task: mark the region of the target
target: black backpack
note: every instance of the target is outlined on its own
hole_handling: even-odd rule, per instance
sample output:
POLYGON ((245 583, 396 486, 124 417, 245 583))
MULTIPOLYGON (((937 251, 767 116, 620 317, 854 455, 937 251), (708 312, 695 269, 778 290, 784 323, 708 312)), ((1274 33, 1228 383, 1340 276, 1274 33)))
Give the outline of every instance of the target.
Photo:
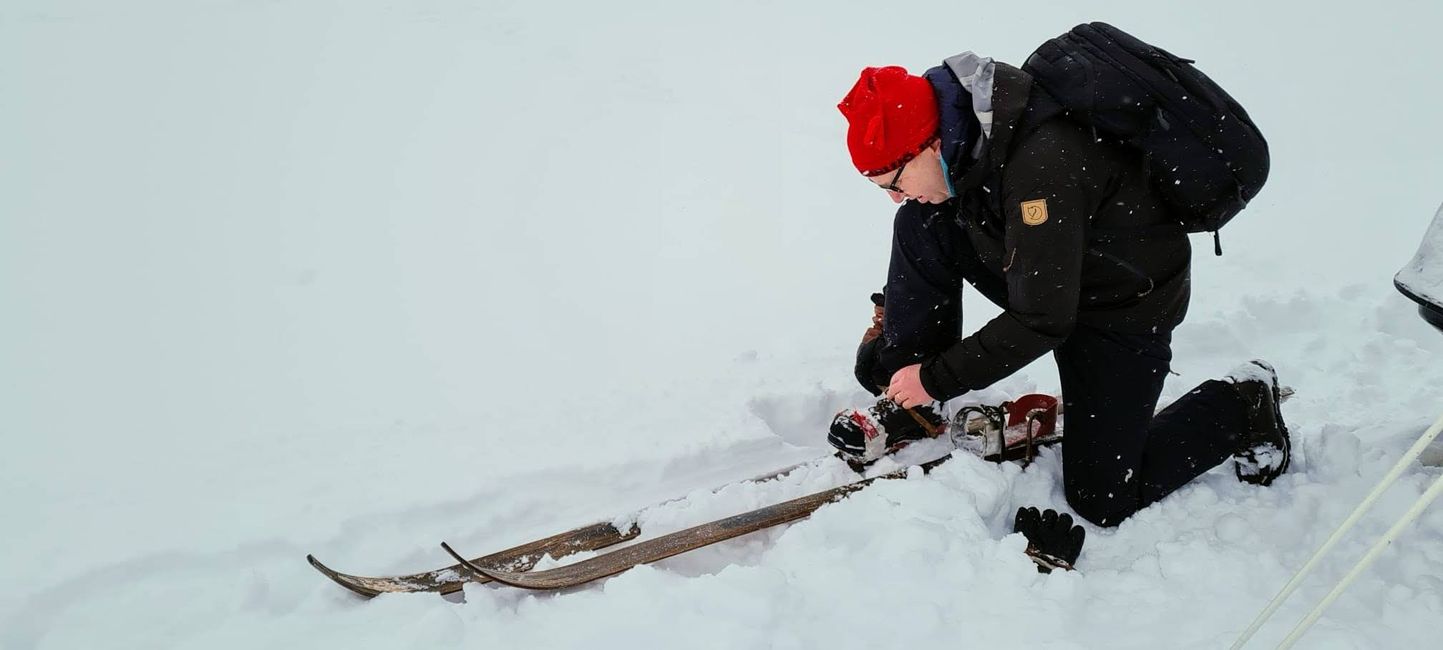
POLYGON ((1217 255, 1222 253, 1216 231, 1241 211, 1263 186, 1269 170, 1268 144, 1244 109, 1217 84, 1186 60, 1146 43, 1106 23, 1096 22, 1077 26, 1069 32, 1042 44, 1021 68, 1066 111, 1068 116, 1144 151, 1152 184, 1190 232, 1213 231, 1217 255))

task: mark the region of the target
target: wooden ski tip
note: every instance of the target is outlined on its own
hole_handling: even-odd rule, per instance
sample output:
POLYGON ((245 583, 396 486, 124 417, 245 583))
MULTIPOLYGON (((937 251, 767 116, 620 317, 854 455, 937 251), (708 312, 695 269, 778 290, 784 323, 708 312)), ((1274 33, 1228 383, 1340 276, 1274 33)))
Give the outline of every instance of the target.
POLYGON ((462 565, 471 570, 475 570, 475 568, 471 562, 457 552, 446 542, 442 541, 440 545, 447 554, 451 556, 462 565))
POLYGON ((352 577, 334 570, 323 564, 312 554, 307 554, 306 558, 309 564, 319 572, 336 583, 357 594, 367 598, 378 596, 380 592, 360 585, 350 579, 352 577))
POLYGON ((490 577, 487 571, 478 566, 453 549, 447 542, 442 541, 440 545, 450 556, 467 569, 480 576, 490 577))
POLYGON ((346 583, 339 579, 342 574, 330 568, 322 563, 312 554, 307 554, 306 558, 308 563, 319 572, 336 581, 346 585, 346 583))
POLYGON ((514 573, 502 570, 488 569, 479 566, 467 559, 455 550, 447 543, 443 541, 440 546, 464 567, 478 576, 484 577, 496 582, 513 586, 524 586, 516 583, 513 577, 514 573))

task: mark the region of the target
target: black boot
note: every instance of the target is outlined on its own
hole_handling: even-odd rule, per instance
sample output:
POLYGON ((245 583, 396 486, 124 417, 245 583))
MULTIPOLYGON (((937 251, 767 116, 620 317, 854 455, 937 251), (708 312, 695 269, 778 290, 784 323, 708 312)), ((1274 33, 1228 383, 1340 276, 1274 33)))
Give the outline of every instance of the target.
POLYGON ((903 409, 889 398, 883 397, 866 410, 846 409, 836 415, 830 429, 828 440, 839 452, 842 457, 852 463, 862 465, 869 464, 915 440, 936 437, 946 432, 946 423, 940 411, 940 402, 903 409))
POLYGON ((1240 481, 1266 486, 1286 471, 1290 463, 1290 436, 1280 410, 1281 394, 1276 373, 1271 365, 1261 360, 1254 360, 1233 370, 1226 380, 1232 383, 1246 407, 1248 427, 1239 440, 1239 446, 1234 455, 1236 474, 1240 481))

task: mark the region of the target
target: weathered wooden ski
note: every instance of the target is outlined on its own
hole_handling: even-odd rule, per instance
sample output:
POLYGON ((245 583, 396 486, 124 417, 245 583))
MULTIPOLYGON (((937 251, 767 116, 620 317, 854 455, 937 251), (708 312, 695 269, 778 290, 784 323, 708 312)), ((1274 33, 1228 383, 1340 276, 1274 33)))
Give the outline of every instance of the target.
MULTIPOLYGON (((904 478, 908 470, 900 470, 888 474, 847 484, 821 492, 739 514, 634 544, 575 564, 539 571, 520 571, 488 566, 482 561, 474 562, 467 560, 444 541, 441 546, 464 567, 494 581, 517 587, 546 590, 572 587, 622 572, 641 564, 649 563, 767 528, 805 518, 823 505, 839 500, 880 479, 904 478)), ((922 471, 928 471, 953 457, 948 455, 921 465, 922 471)))
MULTIPOLYGON (((473 563, 515 572, 529 571, 546 554, 558 559, 581 552, 601 549, 633 539, 640 535, 640 529, 634 523, 627 531, 619 530, 609 522, 598 522, 473 559, 473 563)), ((385 593, 404 593, 435 592, 443 594, 459 591, 466 582, 490 582, 488 577, 468 570, 460 563, 438 569, 414 574, 391 576, 362 576, 343 573, 330 568, 311 555, 307 555, 307 562, 318 571, 338 584, 366 598, 385 593)), ((739 482, 754 482, 772 480, 821 459, 813 459, 774 470, 739 482)))
MULTIPOLYGON (((581 552, 600 549, 632 539, 640 535, 640 528, 633 524, 628 530, 619 530, 610 523, 595 523, 478 558, 473 562, 519 572, 529 570, 545 555, 558 558, 581 552)), ((312 555, 307 555, 307 561, 320 572, 347 589, 368 598, 384 593, 438 592, 443 594, 459 591, 466 582, 488 582, 488 578, 467 570, 461 563, 431 571, 407 575, 378 577, 357 576, 338 572, 324 565, 312 555)))

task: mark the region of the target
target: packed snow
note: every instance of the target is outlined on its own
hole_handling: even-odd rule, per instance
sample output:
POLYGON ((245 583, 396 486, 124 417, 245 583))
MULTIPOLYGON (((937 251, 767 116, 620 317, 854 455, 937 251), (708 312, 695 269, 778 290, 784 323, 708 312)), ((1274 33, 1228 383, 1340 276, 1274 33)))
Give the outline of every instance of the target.
MULTIPOLYGON (((1414 254, 1439 202, 1443 166, 1434 45, 1443 7, 1402 1, 1367 4, 1043 2, 966 7, 955 3, 466 1, 12 0, 0 6, 0 427, 5 443, 0 459, 0 648, 36 648, 1085 648, 1226 648, 1443 409, 1443 339, 1390 284, 1414 254), (1057 448, 1026 469, 960 456, 930 473, 879 483, 808 518, 555 594, 476 584, 453 596, 389 595, 366 601, 328 581, 303 560, 311 552, 337 570, 379 576, 448 566, 440 540, 475 556, 594 521, 639 522, 648 537, 824 489, 855 478, 839 460, 814 461, 773 482, 735 481, 826 454, 825 427, 835 410, 865 403, 850 364, 884 274, 892 204, 851 170, 835 105, 864 65, 903 64, 916 73, 966 49, 1017 64, 1040 42, 1086 20, 1105 20, 1192 59, 1244 104, 1272 143, 1273 176, 1249 209, 1222 232, 1224 257, 1212 257, 1210 237, 1195 240, 1194 305, 1175 337, 1175 365, 1164 402, 1254 356, 1268 359, 1297 394, 1282 407, 1294 435, 1294 466, 1269 488, 1241 484, 1225 465, 1113 529, 1090 528, 1077 573, 1037 574, 1010 522, 1019 505, 1064 508, 1057 448), (1366 114, 1340 79, 1368 80, 1366 114)), ((1443 619, 1443 504, 1434 504, 1317 623, 1299 648, 1433 648, 1443 619)), ((1247 647, 1272 648, 1443 471, 1422 462, 1411 467, 1247 647)), ((965 397, 982 402, 1059 387, 1047 357, 994 387, 965 397)), ((875 470, 897 469, 947 450, 920 444, 875 470)), ((975 328, 996 311, 969 293, 966 323, 975 328)))

